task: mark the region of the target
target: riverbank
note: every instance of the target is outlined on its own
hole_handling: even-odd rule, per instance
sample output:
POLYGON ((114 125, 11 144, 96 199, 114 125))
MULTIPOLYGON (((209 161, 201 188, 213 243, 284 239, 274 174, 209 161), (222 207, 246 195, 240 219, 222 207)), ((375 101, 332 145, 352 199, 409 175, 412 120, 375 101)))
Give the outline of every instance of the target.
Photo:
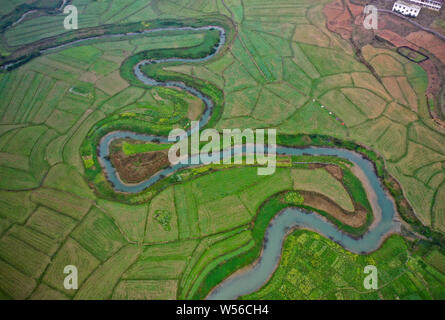
POLYGON ((284 240, 290 233, 299 228, 313 231, 339 244, 348 250, 357 253, 364 254, 368 254, 378 249, 387 237, 400 231, 400 225, 388 219, 391 216, 385 216, 385 222, 381 222, 376 229, 370 230, 362 237, 358 239, 352 238, 338 229, 326 219, 313 213, 309 213, 296 209, 283 209, 272 219, 267 228, 261 250, 257 259, 249 265, 227 277, 210 292, 207 296, 208 299, 235 299, 240 296, 248 294, 257 290, 267 283, 280 263, 284 240))
POLYGON ((190 18, 170 20, 172 19, 160 19, 147 21, 143 24, 139 23, 133 23, 118 25, 111 24, 100 26, 68 31, 60 35, 48 37, 26 45, 7 49, 13 51, 7 56, 0 56, 0 68, 4 71, 8 71, 16 68, 45 53, 70 46, 91 41, 96 41, 109 38, 118 40, 123 37, 129 37, 146 36, 151 33, 171 31, 183 28, 199 28, 211 25, 219 26, 225 30, 229 42, 232 40, 236 31, 233 22, 227 17, 220 15, 209 15, 202 19, 190 18))
MULTIPOLYGON (((375 249, 381 242, 385 235, 395 222, 391 216, 394 212, 394 205, 387 205, 385 192, 380 190, 381 184, 376 174, 383 173, 384 167, 381 162, 373 163, 357 155, 349 149, 356 150, 362 148, 351 142, 346 142, 319 136, 312 136, 310 145, 319 143, 318 147, 310 147, 298 144, 292 145, 299 136, 295 136, 287 140, 292 146, 278 147, 278 153, 290 155, 297 155, 310 154, 316 156, 334 156, 346 158, 363 164, 362 169, 366 172, 369 183, 376 191, 377 196, 388 206, 388 211, 382 210, 382 216, 374 229, 370 230, 362 237, 358 239, 346 235, 334 225, 318 214, 306 213, 296 209, 288 209, 289 215, 284 221, 289 223, 286 228, 296 225, 314 229, 335 241, 339 241, 354 252, 365 252, 375 249), (287 219, 302 219, 296 221, 287 219)), ((139 56, 129 58, 125 68, 120 69, 122 73, 130 77, 135 77, 135 85, 145 87, 156 85, 180 87, 204 100, 207 96, 208 118, 203 116, 201 120, 205 124, 210 124, 210 119, 215 119, 212 107, 216 105, 222 108, 223 98, 217 104, 208 86, 193 87, 182 81, 175 80, 176 74, 163 74, 158 77, 156 71, 160 69, 159 64, 171 63, 200 62, 206 61, 207 57, 191 59, 185 57, 175 58, 174 52, 167 52, 173 55, 169 58, 159 58, 168 51, 160 51, 149 54, 145 53, 139 56), (158 68, 151 69, 153 65, 158 68), (159 62, 154 64, 153 60, 159 62)), ((104 170, 112 184, 113 194, 117 191, 129 194, 139 195, 145 192, 148 198, 140 197, 138 201, 145 201, 171 183, 171 179, 166 179, 186 166, 178 166, 167 169, 154 176, 142 183, 131 187, 120 184, 118 179, 113 180, 113 167, 107 165, 109 142, 114 138, 128 138, 140 140, 148 139, 146 133, 109 131, 106 139, 101 139, 98 155, 105 164, 104 170)), ((216 284, 234 271, 253 261, 257 255, 257 250, 250 250, 246 255, 226 262, 222 271, 216 270, 204 280, 195 297, 202 297, 216 284)), ((270 221, 280 210, 272 210, 266 214, 266 218, 256 219, 254 228, 256 247, 261 248, 263 244, 264 234, 270 221)), ((165 135, 153 135, 149 139, 165 140, 165 135)), ((219 50, 210 51, 209 57, 213 57, 219 50)), ((96 138, 103 138, 104 131, 100 131, 96 138)), ((91 139, 93 150, 97 150, 94 143, 95 139, 91 139)), ((276 241, 281 243, 282 239, 278 236, 276 241)), ((284 209, 279 204, 275 209, 284 209)), ((192 84, 199 83, 194 78, 192 84)), ((272 259, 269 263, 277 262, 272 259)), ((100 171, 100 165, 97 169, 100 171)))
POLYGON ((33 4, 24 3, 18 6, 10 13, 1 17, 0 18, 0 32, 3 32, 10 28, 15 26, 22 22, 26 17, 35 13, 42 15, 52 15, 62 13, 64 7, 72 2, 72 0, 60 0, 51 7, 45 7, 37 6, 33 4))

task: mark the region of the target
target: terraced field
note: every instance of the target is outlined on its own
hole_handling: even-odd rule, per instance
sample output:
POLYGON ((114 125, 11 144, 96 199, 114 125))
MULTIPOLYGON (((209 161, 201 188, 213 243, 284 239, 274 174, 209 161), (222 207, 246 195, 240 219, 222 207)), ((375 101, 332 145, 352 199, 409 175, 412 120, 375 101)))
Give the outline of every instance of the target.
MULTIPOLYGON (((144 132, 165 134, 175 127, 186 127, 202 113, 202 107, 195 97, 173 88, 147 87, 133 80, 124 65, 139 54, 188 50, 195 53, 211 44, 212 36, 205 32, 168 32, 164 34, 138 35, 124 38, 93 40, 42 55, 13 70, 0 73, 0 299, 149 299, 202 298, 227 275, 256 259, 261 249, 265 229, 273 215, 283 208, 296 204, 286 201, 287 192, 296 192, 306 200, 305 206, 325 216, 347 233, 360 234, 372 223, 372 210, 364 187, 351 170, 351 165, 337 158, 313 157, 283 157, 274 176, 256 176, 256 168, 214 165, 186 170, 139 194, 129 195, 115 192, 98 163, 94 143, 109 129, 143 128, 144 132), (79 291, 65 290, 63 267, 75 264, 79 270, 79 291), (359 213, 363 214, 355 225, 344 215, 359 213), (314 199, 325 199, 319 208, 314 199)), ((177 64, 143 70, 161 77, 175 77, 199 87, 214 98, 219 107, 209 124, 220 130, 228 128, 277 128, 280 143, 294 145, 332 145, 334 138, 346 147, 362 152, 375 162, 377 171, 396 199, 401 216, 413 224, 414 230, 433 239, 434 245, 393 236, 376 252, 366 256, 352 254, 318 235, 298 230, 286 240, 281 266, 265 287, 247 298, 377 298, 444 298, 443 248, 438 245, 445 229, 445 134, 429 117, 425 93, 429 80, 422 68, 391 49, 366 46, 362 55, 381 78, 381 83, 355 55, 352 45, 327 29, 323 8, 330 1, 288 0, 222 0, 104 1, 72 0, 79 9, 79 28, 113 24, 119 28, 138 21, 146 28, 160 19, 195 19, 201 23, 233 21, 232 38, 216 58, 204 63, 177 64), (381 291, 361 293, 358 272, 371 262, 381 265, 386 272, 381 291), (306 268, 314 271, 306 276, 300 273, 306 268), (350 277, 342 277, 347 268, 351 269, 350 277), (411 206, 415 215, 404 214, 411 206), (313 256, 316 247, 322 256, 313 256)), ((63 33, 63 15, 42 15, 22 22, 4 32, 2 52, 11 52, 20 46, 63 33)), ((154 144, 132 144, 125 142, 121 148, 127 156, 154 151, 154 144)))

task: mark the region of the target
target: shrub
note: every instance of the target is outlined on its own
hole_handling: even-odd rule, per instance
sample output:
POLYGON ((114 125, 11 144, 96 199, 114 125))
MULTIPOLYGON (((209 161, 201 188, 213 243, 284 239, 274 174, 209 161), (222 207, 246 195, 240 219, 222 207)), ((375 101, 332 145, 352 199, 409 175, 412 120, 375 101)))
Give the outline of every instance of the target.
POLYGON ((304 197, 299 193, 295 191, 290 192, 286 193, 284 200, 285 198, 285 200, 288 204, 298 206, 303 204, 304 202, 304 197))
POLYGON ((165 231, 170 231, 171 229, 170 223, 171 217, 171 213, 167 210, 156 210, 155 215, 155 219, 162 227, 165 231))

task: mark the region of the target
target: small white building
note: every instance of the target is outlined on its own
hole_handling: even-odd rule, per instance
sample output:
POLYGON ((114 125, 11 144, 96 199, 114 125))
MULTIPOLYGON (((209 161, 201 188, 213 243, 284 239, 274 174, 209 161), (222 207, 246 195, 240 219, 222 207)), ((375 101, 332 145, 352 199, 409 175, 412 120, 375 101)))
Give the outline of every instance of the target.
POLYGON ((440 10, 443 4, 443 0, 410 0, 408 1, 419 5, 426 8, 437 11, 441 11, 440 10))
POLYGON ((417 17, 421 9, 421 7, 415 4, 408 3, 404 1, 400 0, 395 2, 393 6, 392 11, 402 14, 406 16, 417 17))

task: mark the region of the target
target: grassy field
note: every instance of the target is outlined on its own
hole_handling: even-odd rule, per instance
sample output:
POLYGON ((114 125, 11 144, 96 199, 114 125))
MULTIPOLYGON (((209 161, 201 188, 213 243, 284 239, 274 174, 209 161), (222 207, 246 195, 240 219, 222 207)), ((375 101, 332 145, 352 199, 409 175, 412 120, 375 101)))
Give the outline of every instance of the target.
POLYGON ((299 230, 292 233, 285 242, 279 266, 273 276, 259 291, 243 297, 241 299, 282 299, 287 300, 300 299, 327 299, 331 300, 358 299, 374 300, 381 299, 400 299, 404 300, 423 299, 444 299, 443 283, 445 276, 442 263, 445 256, 436 251, 426 257, 416 250, 412 255, 410 244, 400 236, 391 236, 380 249, 368 255, 361 255, 353 254, 327 239, 313 232, 303 230, 299 230), (363 271, 366 265, 376 265, 378 272, 378 289, 366 290, 363 285, 366 275, 363 271))
POLYGON ((172 145, 168 144, 155 144, 151 143, 139 144, 135 144, 130 142, 124 142, 122 149, 126 155, 130 155, 147 152, 169 149, 172 145))
MULTIPOLYGON (((196 168, 191 171, 191 177, 182 184, 166 189, 154 198, 149 205, 132 206, 101 200, 95 205, 87 198, 72 194, 61 185, 38 189, 31 194, 23 195, 30 198, 30 209, 22 214, 28 216, 24 227, 16 224, 5 233, 0 242, 0 257, 18 268, 17 272, 29 277, 41 278, 33 295, 44 295, 43 288, 50 297, 65 298, 121 297, 122 295, 130 297, 148 296, 173 298, 177 297, 190 298, 203 291, 202 283, 208 280, 223 262, 250 252, 255 246, 250 225, 260 205, 259 198, 264 200, 280 191, 293 189, 292 180, 299 176, 295 169, 285 168, 278 169, 277 174, 271 177, 256 176, 256 168, 245 167, 195 175, 192 171, 201 172, 196 168), (66 261, 75 261, 83 271, 80 279, 81 289, 76 294, 63 288, 62 271, 66 261), (95 280, 110 276, 113 285, 94 287, 95 280), (233 190, 227 187, 233 182, 233 177, 243 177, 242 184, 233 190), (170 213, 167 223, 156 219, 156 214, 161 211, 170 213), (167 291, 156 289, 156 284, 169 283, 167 291), (20 261, 26 257, 32 260, 24 270, 20 261), (124 257, 129 259, 127 264, 119 261, 124 257), (207 190, 206 194, 199 193, 203 188, 207 190), (137 251, 141 244, 144 252, 137 251), (115 285, 120 289, 112 290, 115 285)), ((314 178, 304 186, 305 182, 299 181, 298 188, 310 189, 322 169, 313 170, 305 169, 304 177, 313 174, 314 178)), ((6 284, 0 283, 0 287, 12 298, 22 297, 8 288, 6 284)), ((257 246, 262 241, 258 234, 257 246)), ((333 200, 343 201, 341 196, 333 200)))
MULTIPOLYGON (((123 129, 166 135, 173 127, 185 127, 202 113, 202 105, 187 93, 170 88, 155 88, 144 86, 132 77, 131 68, 141 57, 172 56, 204 56, 216 43, 216 32, 172 32, 119 39, 97 40, 43 55, 9 72, 0 73, 0 297, 5 299, 74 298, 201 298, 216 284, 236 269, 254 260, 260 249, 265 228, 277 211, 287 205, 274 196, 289 190, 312 191, 332 200, 343 210, 352 211, 356 202, 371 212, 361 183, 345 169, 342 182, 323 169, 312 170, 307 167, 279 168, 273 176, 256 176, 256 168, 207 167, 189 170, 169 178, 141 194, 131 196, 114 193, 97 161, 96 148, 98 140, 109 131, 123 129), (63 266, 75 264, 80 269, 79 290, 75 292, 63 289, 63 266), (265 214, 256 219, 261 206, 272 197, 265 214)), ((227 27, 229 45, 215 58, 205 63, 157 65, 145 68, 144 72, 161 80, 172 79, 183 81, 199 89, 215 101, 216 107, 208 127, 218 128, 277 128, 280 142, 298 145, 317 144, 334 146, 331 137, 345 142, 342 146, 365 145, 374 151, 359 149, 375 162, 379 174, 396 178, 402 189, 391 190, 400 200, 406 197, 421 222, 435 231, 445 232, 445 134, 430 120, 425 97, 428 79, 422 68, 392 50, 366 46, 362 54, 381 78, 381 83, 356 57, 349 43, 326 29, 323 5, 329 0, 317 1, 218 0, 200 1, 176 0, 155 1, 73 0, 80 13, 80 28, 111 24, 118 28, 128 23, 136 23, 148 28, 160 19, 198 18, 192 22, 198 26, 213 21, 227 27), (228 19, 233 19, 238 32, 232 42, 234 34, 228 19)), ((393 237, 378 251, 368 256, 355 256, 313 233, 298 231, 286 241, 288 261, 256 297, 285 298, 443 298, 443 252, 436 248, 417 254, 401 236, 393 237), (360 293, 363 262, 379 261, 387 273, 386 286, 377 292, 360 293), (325 249, 326 257, 311 257, 311 245, 325 249), (305 276, 298 272, 318 262, 321 269, 314 268, 305 276), (351 287, 355 290, 331 290, 336 286, 351 287), (293 272, 291 261, 303 269, 293 272), (346 267, 355 269, 343 278, 346 267), (302 250, 293 242, 302 240, 302 250)), ((22 22, 6 31, 0 47, 10 50, 45 37, 64 33, 62 15, 42 15, 22 22)), ((123 149, 127 155, 158 150, 159 145, 124 142, 123 149)), ((21 1, 12 1, 0 9, 5 14, 21 1)), ((338 160, 320 158, 307 161, 338 164, 338 160)), ((344 230, 353 231, 335 221, 344 230)))

